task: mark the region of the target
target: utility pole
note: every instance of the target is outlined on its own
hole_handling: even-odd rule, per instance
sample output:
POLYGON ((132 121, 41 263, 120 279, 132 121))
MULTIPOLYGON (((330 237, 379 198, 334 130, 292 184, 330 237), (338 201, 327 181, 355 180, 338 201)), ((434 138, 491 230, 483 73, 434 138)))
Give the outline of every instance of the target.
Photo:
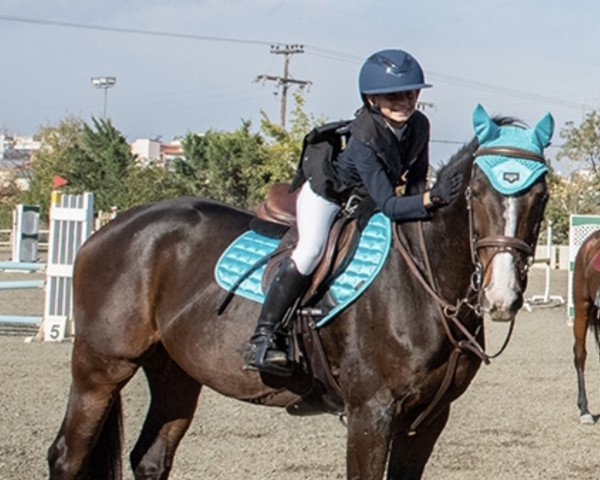
POLYGON ((272 45, 270 52, 271 54, 284 55, 284 65, 283 76, 269 75, 265 74, 257 76, 256 81, 274 81, 282 88, 280 114, 280 124, 285 129, 287 102, 287 95, 290 84, 295 84, 301 87, 312 84, 312 82, 310 81, 297 80, 289 77, 289 64, 291 55, 295 54, 304 53, 304 49, 303 45, 272 45))

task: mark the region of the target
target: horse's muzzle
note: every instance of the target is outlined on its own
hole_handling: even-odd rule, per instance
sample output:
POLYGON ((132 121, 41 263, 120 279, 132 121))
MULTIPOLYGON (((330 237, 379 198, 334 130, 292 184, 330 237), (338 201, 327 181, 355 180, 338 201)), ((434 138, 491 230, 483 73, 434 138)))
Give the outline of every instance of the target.
POLYGON ((513 320, 520 309, 523 305, 524 301, 522 292, 513 290, 504 295, 500 296, 494 295, 493 291, 487 291, 483 289, 481 303, 483 312, 488 315, 492 321, 501 322, 509 322, 513 320))

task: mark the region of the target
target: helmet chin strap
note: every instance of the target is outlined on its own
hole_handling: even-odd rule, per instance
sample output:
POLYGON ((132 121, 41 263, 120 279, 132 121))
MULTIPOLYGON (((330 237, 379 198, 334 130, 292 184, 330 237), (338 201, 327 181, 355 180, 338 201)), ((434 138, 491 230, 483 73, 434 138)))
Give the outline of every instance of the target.
POLYGON ((372 97, 371 95, 363 94, 361 94, 361 95, 364 105, 370 109, 374 109, 374 108, 378 109, 377 105, 368 97, 372 97))
POLYGON ((368 109, 368 110, 374 113, 376 113, 383 116, 380 110, 379 106, 370 100, 369 101, 368 95, 362 94, 364 106, 368 109))

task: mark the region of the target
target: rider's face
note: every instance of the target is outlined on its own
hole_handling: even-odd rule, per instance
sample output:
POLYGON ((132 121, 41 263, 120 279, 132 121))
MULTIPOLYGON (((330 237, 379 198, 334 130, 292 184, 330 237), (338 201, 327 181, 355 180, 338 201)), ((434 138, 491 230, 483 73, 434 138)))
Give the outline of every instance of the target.
POLYGON ((409 91, 367 96, 368 101, 374 106, 378 108, 382 115, 395 127, 402 127, 410 117, 416 110, 417 106, 417 101, 421 90, 412 90, 409 91))

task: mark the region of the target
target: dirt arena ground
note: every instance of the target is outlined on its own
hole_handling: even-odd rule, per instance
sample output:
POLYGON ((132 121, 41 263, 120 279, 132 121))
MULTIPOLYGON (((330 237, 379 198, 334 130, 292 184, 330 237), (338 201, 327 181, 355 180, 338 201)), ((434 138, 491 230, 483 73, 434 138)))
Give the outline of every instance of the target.
MULTIPOLYGON (((572 345, 571 332, 566 323, 566 306, 554 308, 535 307, 532 314, 524 310, 519 315, 513 338, 506 352, 490 365, 482 367, 469 390, 455 403, 447 426, 426 469, 425 478, 452 480, 479 479, 509 480, 520 479, 600 479, 600 425, 588 426, 579 424, 576 403, 576 381, 571 352, 572 345)), ((345 427, 333 416, 294 418, 279 410, 247 405, 205 390, 194 422, 178 451, 171 478, 176 480, 209 479, 246 480, 280 479, 293 480, 344 479, 345 427)), ((47 478, 46 451, 58 430, 65 408, 69 383, 70 343, 50 344, 24 342, 27 332, 4 332, 0 337, 0 479, 32 480, 47 478)), ((142 376, 137 376, 124 390, 126 444, 130 448, 145 414, 147 393, 142 376)), ((42 314, 44 293, 39 290, 0 292, 1 313, 42 314)), ((599 412, 599 364, 595 347, 591 343, 587 375, 592 412, 599 412)), ((500 346, 506 332, 506 325, 488 325, 490 352, 500 346)), ((552 293, 566 296, 567 274, 562 270, 552 274, 552 293)), ((543 292, 543 271, 533 270, 528 295, 543 292)), ((5 274, 0 279, 23 278, 23 274, 5 274)), ((131 473, 126 469, 125 479, 131 479, 131 473)))

